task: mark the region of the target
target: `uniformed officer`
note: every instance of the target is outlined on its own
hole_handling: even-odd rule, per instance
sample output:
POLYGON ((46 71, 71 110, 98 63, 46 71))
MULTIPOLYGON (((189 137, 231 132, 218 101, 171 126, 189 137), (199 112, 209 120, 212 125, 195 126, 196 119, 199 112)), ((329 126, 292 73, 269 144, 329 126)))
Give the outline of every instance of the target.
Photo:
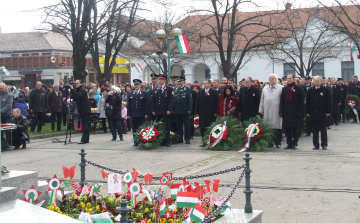
POLYGON ((178 86, 174 91, 174 112, 176 116, 177 129, 178 139, 178 143, 183 143, 183 124, 185 127, 185 138, 186 144, 190 144, 190 139, 191 135, 190 128, 190 115, 192 111, 192 103, 193 105, 192 96, 192 90, 188 87, 184 85, 185 80, 185 76, 179 76, 178 82, 178 86))
MULTIPOLYGON (((142 81, 138 79, 134 79, 133 81, 135 90, 130 92, 128 96, 127 107, 127 115, 129 119, 131 119, 132 126, 133 132, 133 138, 137 132, 138 128, 143 124, 148 117, 150 106, 149 97, 147 92, 140 89, 141 87, 142 81)), ((134 146, 138 146, 137 145, 134 141, 134 146)))
MULTIPOLYGON (((150 84, 145 87, 145 91, 147 92, 149 97, 150 105, 152 104, 153 97, 153 93, 156 88, 159 84, 158 83, 158 79, 159 75, 152 73, 151 75, 150 73, 151 80, 151 84, 150 84)), ((149 110, 149 120, 151 121, 155 121, 156 119, 156 117, 152 115, 151 110, 149 110)))
MULTIPOLYGON (((177 122, 175 113, 173 112, 172 111, 171 118, 171 131, 177 134, 180 134, 176 131, 178 130, 177 126, 177 122)), ((178 86, 177 87, 178 82, 177 81, 179 78, 179 76, 172 76, 170 77, 172 81, 172 87, 174 92, 176 90, 178 86)), ((174 95, 174 93, 173 91, 173 95, 174 95)))
POLYGON ((154 90, 153 97, 153 102, 151 105, 152 114, 155 116, 157 121, 163 120, 161 121, 165 123, 166 136, 162 145, 167 145, 165 146, 170 147, 170 133, 171 123, 170 116, 173 109, 174 98, 173 97, 173 88, 169 86, 166 85, 167 77, 166 75, 160 73, 159 78, 159 86, 154 90))

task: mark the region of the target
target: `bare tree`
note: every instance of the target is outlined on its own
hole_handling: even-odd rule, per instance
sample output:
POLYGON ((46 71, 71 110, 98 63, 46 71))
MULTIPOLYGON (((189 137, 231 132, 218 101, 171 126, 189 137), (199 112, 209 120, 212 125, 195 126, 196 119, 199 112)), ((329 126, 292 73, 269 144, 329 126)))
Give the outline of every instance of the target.
POLYGON ((337 29, 341 30, 341 32, 347 35, 353 42, 356 46, 358 51, 358 59, 360 56, 360 3, 356 0, 351 0, 349 1, 351 5, 346 5, 339 0, 335 0, 333 6, 327 6, 321 1, 317 1, 325 8, 327 13, 323 13, 325 18, 330 18, 333 22, 337 29))
POLYGON ((255 5, 252 1, 242 0, 211 0, 211 7, 207 10, 195 10, 191 13, 206 13, 206 15, 193 16, 186 19, 188 23, 193 23, 197 30, 198 36, 198 43, 199 51, 203 53, 212 53, 212 56, 222 71, 225 77, 235 77, 238 71, 244 64, 247 60, 246 57, 251 52, 271 45, 276 43, 268 40, 272 40, 273 33, 281 21, 274 19, 279 12, 277 11, 240 12, 239 10, 243 4, 248 3, 255 5))
MULTIPOLYGON (((104 40, 104 44, 105 52, 103 53, 104 57, 104 64, 103 68, 104 70, 102 73, 99 61, 100 54, 102 54, 99 49, 99 45, 100 39, 94 42, 93 46, 90 47, 90 52, 92 56, 95 69, 97 73, 96 77, 100 86, 106 81, 110 81, 112 75, 112 71, 119 53, 127 39, 131 30, 136 26, 138 22, 135 19, 137 12, 139 8, 139 0, 125 1, 113 0, 111 10, 106 13, 108 13, 105 27, 103 34, 99 34, 96 36, 102 36, 104 40)), ((95 31, 99 30, 97 26, 101 25, 96 20, 97 16, 97 10, 95 6, 93 9, 94 19, 93 24, 92 22, 94 32, 95 31)), ((91 31, 90 29, 88 35, 91 36, 91 31)))
POLYGON ((308 76, 316 64, 327 59, 337 58, 341 51, 341 47, 347 42, 347 37, 341 34, 340 30, 338 29, 329 21, 320 16, 320 8, 306 8, 304 9, 289 9, 284 11, 283 18, 284 22, 281 28, 278 29, 276 33, 277 44, 267 49, 267 51, 273 60, 278 63, 284 63, 292 67, 300 77, 308 76))

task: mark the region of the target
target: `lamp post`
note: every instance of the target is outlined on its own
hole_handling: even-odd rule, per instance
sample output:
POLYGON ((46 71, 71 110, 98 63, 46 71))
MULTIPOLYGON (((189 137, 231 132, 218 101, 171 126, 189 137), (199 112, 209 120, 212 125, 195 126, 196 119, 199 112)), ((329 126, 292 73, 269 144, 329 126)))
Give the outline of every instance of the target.
MULTIPOLYGON (((166 54, 159 50, 156 54, 155 53, 151 56, 154 60, 153 55, 155 54, 158 57, 160 57, 160 51, 161 53, 161 58, 164 60, 168 59, 167 60, 167 72, 168 80, 170 80, 171 72, 170 62, 171 56, 171 49, 170 45, 171 41, 172 40, 177 36, 181 35, 182 33, 182 31, 178 28, 174 28, 171 32, 171 37, 166 38, 166 33, 164 30, 160 29, 155 33, 155 36, 159 39, 164 41, 167 40, 167 49, 168 53, 166 54)), ((168 31, 172 29, 172 25, 168 23, 169 24, 165 24, 165 30, 168 31)))
POLYGON ((135 66, 133 65, 135 64, 129 61, 127 61, 126 63, 125 61, 125 66, 128 68, 129 72, 129 78, 130 78, 129 82, 130 84, 132 80, 131 73, 131 67, 135 66))

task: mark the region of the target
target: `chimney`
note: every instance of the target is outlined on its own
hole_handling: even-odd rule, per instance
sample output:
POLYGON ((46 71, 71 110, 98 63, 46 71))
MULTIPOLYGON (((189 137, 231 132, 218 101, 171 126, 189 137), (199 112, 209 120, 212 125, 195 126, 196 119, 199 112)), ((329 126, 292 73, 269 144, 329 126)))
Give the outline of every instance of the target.
POLYGON ((287 10, 291 9, 292 5, 291 3, 286 3, 285 8, 285 10, 287 10))

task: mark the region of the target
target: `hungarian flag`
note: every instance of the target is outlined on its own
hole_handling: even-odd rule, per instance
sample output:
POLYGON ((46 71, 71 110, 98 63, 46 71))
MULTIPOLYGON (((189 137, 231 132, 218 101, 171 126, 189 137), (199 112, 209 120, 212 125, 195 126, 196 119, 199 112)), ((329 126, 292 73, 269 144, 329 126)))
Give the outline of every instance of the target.
POLYGON ((177 36, 176 39, 178 47, 180 54, 182 54, 190 52, 190 50, 188 42, 185 34, 184 34, 177 36))
POLYGON ((135 67, 139 73, 142 71, 143 71, 143 69, 138 62, 137 64, 136 62, 135 67))
POLYGON ((353 55, 354 50, 355 52, 355 46, 353 44, 352 40, 350 40, 350 58, 352 62, 354 60, 353 55))
POLYGON ((198 222, 202 222, 205 217, 207 213, 205 209, 198 203, 197 203, 194 210, 193 211, 190 216, 193 221, 198 222))
POLYGON ((198 195, 197 193, 187 192, 178 192, 177 195, 177 200, 176 198, 177 203, 177 207, 195 207, 195 206, 198 202, 198 195))
POLYGON ((164 215, 166 211, 165 206, 166 206, 165 203, 166 197, 164 196, 161 200, 161 202, 159 206, 159 216, 160 216, 164 215))
POLYGON ((184 188, 183 184, 172 184, 171 187, 171 199, 175 200, 177 196, 177 192, 180 191, 180 192, 184 192, 184 188))

